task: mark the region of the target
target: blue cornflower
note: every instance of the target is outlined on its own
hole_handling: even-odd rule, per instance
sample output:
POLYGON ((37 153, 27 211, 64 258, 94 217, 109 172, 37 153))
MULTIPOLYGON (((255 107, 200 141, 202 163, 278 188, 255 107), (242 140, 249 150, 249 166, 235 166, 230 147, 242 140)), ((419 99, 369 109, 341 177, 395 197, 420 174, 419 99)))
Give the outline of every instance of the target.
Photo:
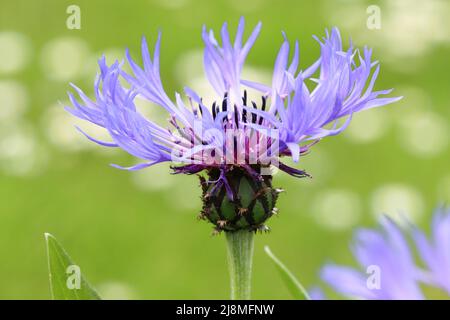
POLYGON ((415 300, 424 299, 424 294, 421 288, 422 284, 435 287, 443 290, 450 294, 450 208, 440 208, 435 211, 432 226, 432 233, 430 241, 417 226, 411 225, 406 230, 402 230, 397 224, 387 217, 383 217, 380 222, 381 230, 363 229, 358 231, 355 236, 352 251, 361 268, 354 268, 332 264, 325 265, 321 272, 322 279, 336 291, 349 298, 370 299, 376 299, 415 300), (417 250, 422 261, 420 265, 416 263, 408 238, 413 238, 414 249, 417 250))
POLYGON ((440 207, 442 208, 437 209, 432 220, 432 232, 431 239, 427 239, 425 235, 420 229, 416 228, 413 229, 413 237, 420 256, 425 264, 428 271, 428 277, 424 277, 424 281, 432 285, 440 288, 446 291, 450 297, 450 208, 440 207))
POLYGON ((126 73, 118 61, 108 66, 103 56, 99 61, 100 71, 94 85, 95 101, 88 98, 80 89, 73 85, 81 101, 69 93, 73 108, 66 108, 70 113, 106 129, 111 136, 112 142, 101 141, 83 132, 90 140, 107 147, 119 147, 145 162, 131 167, 113 166, 129 170, 137 170, 163 162, 171 162, 175 173, 197 174, 205 170, 209 177, 201 179, 205 202, 202 217, 208 218, 220 229, 235 229, 261 225, 263 221, 272 215, 278 191, 271 186, 270 164, 296 177, 308 176, 306 172, 286 165, 279 161, 281 156, 290 156, 295 162, 323 137, 339 134, 347 126, 354 112, 394 102, 401 98, 380 98, 392 90, 374 91, 373 87, 379 72, 379 64, 371 60, 371 50, 366 48, 361 52, 351 46, 344 52, 339 31, 335 28, 322 39, 316 38, 321 48, 321 54, 315 63, 303 70, 299 70, 299 49, 296 41, 293 57, 289 62, 290 45, 285 35, 275 62, 271 86, 241 78, 245 60, 261 29, 261 23, 257 24, 247 40, 243 41, 244 19, 240 19, 234 42, 232 42, 225 22, 220 32, 221 45, 216 39, 212 30, 203 29, 202 34, 204 45, 204 67, 206 75, 216 95, 216 101, 207 106, 194 90, 186 87, 184 96, 175 92, 175 99, 171 99, 164 90, 159 71, 160 33, 151 58, 146 40, 142 39, 142 68, 134 61, 127 50, 126 59, 133 73, 126 73), (167 128, 161 126, 139 113, 134 103, 137 96, 166 109, 169 119, 167 128), (262 101, 248 101, 247 90, 259 92, 262 101), (251 195, 244 200, 240 190, 250 190, 251 195), (224 197, 229 200, 228 208, 220 208, 224 197), (338 127, 338 119, 348 117, 342 126, 338 127), (237 219, 249 211, 248 219, 237 219), (258 216, 253 216, 252 211, 263 212, 258 216))

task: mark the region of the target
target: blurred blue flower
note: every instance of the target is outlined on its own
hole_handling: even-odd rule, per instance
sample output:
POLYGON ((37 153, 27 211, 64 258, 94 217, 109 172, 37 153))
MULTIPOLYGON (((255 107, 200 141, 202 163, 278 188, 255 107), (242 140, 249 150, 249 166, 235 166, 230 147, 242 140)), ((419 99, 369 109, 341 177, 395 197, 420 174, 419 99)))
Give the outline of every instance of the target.
POLYGON ((405 230, 400 229, 398 225, 389 218, 383 217, 380 222, 381 230, 363 229, 356 232, 352 247, 352 253, 361 267, 356 269, 351 267, 329 264, 325 265, 321 271, 321 278, 337 292, 349 298, 367 299, 410 300, 424 299, 424 295, 420 287, 422 283, 445 290, 450 294, 450 208, 441 208, 436 210, 433 220, 431 241, 427 239, 423 232, 413 225, 405 230), (426 267, 424 270, 416 264, 406 236, 411 236, 414 240, 415 247, 418 251, 426 267))
POLYGON ((444 290, 450 295, 450 208, 441 207, 437 209, 434 215, 432 223, 432 234, 430 239, 427 238, 423 232, 416 227, 413 230, 413 237, 419 254, 429 271, 429 276, 424 279, 424 281, 432 285, 439 287, 444 290))
POLYGON ((79 118, 86 120, 106 129, 111 137, 111 142, 100 141, 83 132, 87 138, 103 146, 121 148, 145 162, 127 168, 117 167, 130 170, 140 169, 162 162, 171 162, 181 164, 174 167, 175 173, 194 173, 213 168, 220 171, 218 182, 227 185, 226 178, 228 170, 238 167, 257 179, 261 179, 261 167, 274 164, 284 171, 295 176, 306 176, 305 172, 279 162, 280 156, 291 156, 295 161, 320 139, 341 132, 349 124, 352 113, 394 102, 401 98, 379 98, 392 90, 374 91, 374 84, 379 72, 378 62, 372 60, 370 49, 364 48, 361 53, 351 45, 347 50, 343 49, 339 31, 335 28, 321 40, 316 38, 321 48, 321 54, 315 63, 303 70, 299 70, 299 50, 297 41, 292 59, 289 64, 290 45, 285 35, 275 62, 271 86, 243 79, 241 73, 245 60, 261 29, 261 22, 256 26, 247 40, 243 43, 244 21, 241 17, 235 38, 232 44, 226 22, 220 32, 222 43, 218 43, 212 30, 203 29, 202 36, 204 44, 204 67, 206 75, 216 95, 216 101, 209 106, 191 89, 186 87, 184 99, 176 92, 174 101, 166 94, 160 78, 159 55, 161 35, 158 36, 152 58, 149 52, 146 40, 142 39, 142 52, 143 68, 136 64, 127 49, 127 61, 132 70, 131 74, 126 73, 118 61, 108 66, 103 56, 99 61, 100 71, 94 85, 95 100, 88 98, 81 89, 72 84, 79 98, 69 92, 69 97, 73 107, 66 107, 67 111, 79 118), (135 103, 135 97, 143 98, 165 109, 169 117, 167 129, 142 115, 137 109, 135 103), (261 95, 261 102, 248 101, 247 90, 256 90, 261 95), (348 117, 342 125, 338 127, 338 119, 348 117))

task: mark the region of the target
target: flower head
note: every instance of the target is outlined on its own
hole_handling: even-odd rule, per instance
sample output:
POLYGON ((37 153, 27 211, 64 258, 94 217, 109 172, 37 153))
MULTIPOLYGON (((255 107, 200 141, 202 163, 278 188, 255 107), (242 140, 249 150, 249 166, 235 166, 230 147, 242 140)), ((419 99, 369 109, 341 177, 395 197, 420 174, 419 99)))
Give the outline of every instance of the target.
POLYGON ((350 298, 369 299, 387 299, 412 300, 423 299, 424 295, 420 286, 424 284, 436 287, 444 290, 450 295, 449 279, 450 261, 450 209, 441 208, 436 210, 433 220, 431 242, 418 227, 412 225, 404 232, 395 222, 384 216, 380 222, 381 230, 364 229, 357 232, 355 236, 352 251, 361 268, 357 269, 333 264, 326 265, 321 272, 322 279, 335 290, 341 294, 350 298), (406 236, 411 236, 424 263, 425 269, 421 268, 416 262, 406 236))
POLYGON ((269 167, 273 165, 294 176, 301 177, 307 176, 306 172, 283 164, 279 159, 283 156, 290 156, 296 162, 318 141, 327 136, 338 134, 348 125, 354 112, 394 102, 400 98, 379 98, 391 90, 374 91, 373 87, 379 72, 379 64, 371 60, 371 50, 365 48, 362 53, 352 47, 343 52, 341 37, 338 30, 334 29, 321 40, 317 39, 321 48, 320 58, 304 70, 299 70, 299 49, 296 41, 293 57, 289 63, 290 44, 285 35, 275 62, 271 86, 244 79, 241 75, 245 60, 261 29, 260 22, 244 42, 244 19, 241 18, 234 40, 230 37, 226 22, 220 32, 221 44, 217 40, 213 32, 203 27, 202 36, 204 44, 204 67, 206 75, 216 95, 216 101, 207 106, 194 90, 186 87, 183 96, 177 92, 172 100, 163 88, 159 71, 160 33, 151 57, 145 37, 142 41, 142 67, 135 62, 127 50, 126 59, 133 73, 126 73, 119 62, 107 65, 103 56, 99 61, 100 72, 94 84, 95 100, 88 98, 80 89, 73 85, 80 99, 69 93, 73 107, 66 108, 72 114, 106 129, 111 136, 112 142, 100 141, 84 133, 88 139, 107 147, 119 147, 144 162, 131 167, 113 166, 129 170, 137 170, 163 162, 172 162, 175 173, 195 174, 205 170, 208 175, 208 180, 202 180, 205 202, 204 215, 222 230, 226 224, 231 229, 258 226, 273 213, 276 193, 272 187, 269 167), (163 127, 139 113, 134 103, 137 96, 164 108, 168 115, 168 127, 163 127), (246 207, 239 203, 242 196, 238 190, 244 176, 251 185, 249 199, 258 199, 252 207, 264 207, 264 212, 260 211, 261 219, 253 219, 249 200, 246 207), (231 214, 222 214, 218 198, 221 193, 226 195, 231 214), (260 101, 249 101, 247 90, 259 91, 260 101), (251 219, 241 219, 244 212, 250 212, 251 219), (347 117, 343 125, 338 126, 338 119, 347 117), (210 219, 212 210, 217 215, 218 219, 210 219))

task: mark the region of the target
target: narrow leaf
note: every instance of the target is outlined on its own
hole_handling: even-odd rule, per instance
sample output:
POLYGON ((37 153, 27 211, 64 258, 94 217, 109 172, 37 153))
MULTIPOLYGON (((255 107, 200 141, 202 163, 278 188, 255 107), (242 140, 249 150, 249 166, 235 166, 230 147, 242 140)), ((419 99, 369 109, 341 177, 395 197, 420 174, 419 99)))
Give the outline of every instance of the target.
POLYGON ((271 259, 274 263, 283 281, 292 295, 296 300, 310 300, 309 294, 307 292, 304 288, 299 281, 287 267, 273 254, 268 246, 265 246, 264 249, 266 253, 271 259))
POLYGON ((99 300, 100 298, 96 291, 92 288, 82 275, 80 267, 74 263, 63 248, 51 234, 45 232, 45 236, 47 251, 49 274, 50 285, 52 297, 55 300, 99 300))

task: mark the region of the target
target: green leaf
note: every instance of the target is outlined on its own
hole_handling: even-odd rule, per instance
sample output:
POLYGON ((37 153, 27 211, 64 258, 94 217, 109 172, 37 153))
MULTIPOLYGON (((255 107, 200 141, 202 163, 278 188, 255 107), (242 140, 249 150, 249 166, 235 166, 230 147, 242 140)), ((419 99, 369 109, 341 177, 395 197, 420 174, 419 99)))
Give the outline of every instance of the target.
POLYGON ((82 275, 81 270, 71 259, 63 248, 51 234, 45 232, 45 237, 47 250, 50 286, 53 300, 98 300, 101 298, 98 294, 89 284, 82 275))
POLYGON ((311 300, 307 292, 304 288, 299 281, 287 267, 273 254, 268 246, 265 246, 264 249, 266 253, 271 259, 274 263, 280 275, 293 297, 297 300, 311 300))

